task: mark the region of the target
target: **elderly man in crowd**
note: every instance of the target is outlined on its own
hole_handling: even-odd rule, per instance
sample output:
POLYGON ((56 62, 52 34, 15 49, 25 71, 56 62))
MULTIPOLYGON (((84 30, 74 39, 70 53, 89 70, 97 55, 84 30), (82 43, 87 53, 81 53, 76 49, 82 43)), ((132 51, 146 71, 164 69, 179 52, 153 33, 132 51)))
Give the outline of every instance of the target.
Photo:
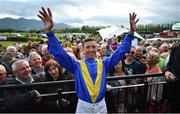
POLYGON ((23 59, 24 57, 24 55, 22 53, 18 52, 17 48, 14 46, 8 46, 6 49, 7 53, 11 53, 12 54, 14 58, 23 59))
MULTIPOLYGON (((37 90, 23 89, 10 89, 12 90, 7 90, 4 92, 5 104, 5 105, 8 110, 8 111, 15 112, 37 112, 39 104, 37 103, 39 103, 41 99, 40 94, 37 90)), ((7 84, 30 84, 34 81, 32 77, 31 76, 31 69, 28 62, 24 60, 18 60, 12 64, 12 67, 13 73, 15 77, 13 80, 9 81, 7 81, 7 84)))

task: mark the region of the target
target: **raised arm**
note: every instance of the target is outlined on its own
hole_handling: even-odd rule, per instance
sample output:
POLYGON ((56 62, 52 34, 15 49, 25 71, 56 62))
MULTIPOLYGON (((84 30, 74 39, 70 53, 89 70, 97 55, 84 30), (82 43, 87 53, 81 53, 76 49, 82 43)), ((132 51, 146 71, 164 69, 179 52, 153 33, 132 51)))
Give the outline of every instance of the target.
POLYGON ((44 29, 48 37, 48 51, 52 54, 62 67, 66 68, 68 70, 72 73, 74 74, 75 69, 76 67, 74 66, 77 62, 68 55, 61 45, 56 37, 52 31, 54 25, 53 23, 53 19, 51 11, 48 7, 47 10, 47 11, 42 7, 40 11, 39 12, 38 17, 42 20, 44 25, 44 29))
POLYGON ((138 21, 139 19, 136 20, 136 15, 137 17, 136 13, 133 12, 132 15, 130 12, 129 17, 130 27, 130 31, 125 37, 121 44, 118 48, 113 54, 113 55, 104 60, 107 70, 108 71, 114 67, 120 60, 122 60, 125 54, 126 53, 130 50, 131 46, 131 41, 134 37, 133 34, 135 30, 135 25, 138 21))

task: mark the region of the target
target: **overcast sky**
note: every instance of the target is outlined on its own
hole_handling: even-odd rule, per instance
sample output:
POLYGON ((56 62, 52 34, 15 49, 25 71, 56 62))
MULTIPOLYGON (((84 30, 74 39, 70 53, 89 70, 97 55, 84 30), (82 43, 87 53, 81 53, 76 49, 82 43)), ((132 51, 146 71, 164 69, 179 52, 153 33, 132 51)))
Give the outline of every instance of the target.
POLYGON ((53 15, 53 18, 56 23, 65 23, 75 27, 77 26, 80 27, 83 25, 96 25, 94 26, 101 25, 128 25, 129 19, 128 21, 129 12, 136 12, 140 20, 138 23, 141 24, 149 24, 153 23, 155 24, 170 23, 176 21, 180 21, 180 0, 0 0, 0 18, 8 17, 17 18, 22 17, 30 19, 38 19, 37 15, 39 10, 40 10, 41 6, 44 6, 45 8, 49 7, 52 11, 53 15))

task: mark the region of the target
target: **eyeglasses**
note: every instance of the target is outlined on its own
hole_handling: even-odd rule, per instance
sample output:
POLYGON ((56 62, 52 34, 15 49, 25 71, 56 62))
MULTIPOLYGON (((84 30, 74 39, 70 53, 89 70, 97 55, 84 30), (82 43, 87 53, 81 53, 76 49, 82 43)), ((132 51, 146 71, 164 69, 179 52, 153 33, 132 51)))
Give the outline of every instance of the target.
POLYGON ((130 51, 127 53, 131 54, 135 54, 135 52, 134 51, 130 51))
POLYGON ((2 76, 6 74, 7 73, 0 73, 0 76, 2 76))

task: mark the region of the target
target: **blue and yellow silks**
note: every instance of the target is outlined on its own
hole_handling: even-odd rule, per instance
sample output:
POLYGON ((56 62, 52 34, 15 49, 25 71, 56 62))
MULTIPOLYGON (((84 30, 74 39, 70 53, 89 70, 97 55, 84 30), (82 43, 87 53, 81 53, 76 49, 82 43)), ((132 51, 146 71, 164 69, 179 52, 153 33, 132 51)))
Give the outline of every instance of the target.
MULTIPOLYGON (((48 36, 48 50, 54 57, 59 64, 67 70, 72 73, 75 78, 75 84, 77 96, 80 99, 86 102, 92 103, 92 101, 89 93, 82 75, 82 70, 80 64, 80 62, 75 60, 67 54, 67 53, 63 48, 58 39, 53 32, 49 32, 45 34, 48 36)), ((99 95, 96 100, 95 102, 97 103, 102 100, 105 96, 106 86, 106 77, 108 72, 122 59, 123 59, 125 53, 129 52, 129 51, 131 47, 131 40, 133 35, 130 33, 128 33, 123 40, 121 44, 115 52, 110 56, 106 58, 102 59, 103 66, 102 75, 101 87, 100 88, 99 95)), ((82 60, 85 62, 89 72, 92 80, 93 80, 93 83, 95 83, 97 76, 97 62, 95 59, 91 60, 90 60, 87 58, 86 58, 82 60)))
POLYGON ((85 62, 84 61, 80 61, 80 64, 82 71, 83 78, 89 93, 91 98, 92 102, 95 103, 97 98, 99 94, 100 89, 102 80, 102 76, 103 64, 101 60, 97 59, 96 58, 97 64, 97 75, 95 83, 95 85, 92 80, 89 72, 85 62))

